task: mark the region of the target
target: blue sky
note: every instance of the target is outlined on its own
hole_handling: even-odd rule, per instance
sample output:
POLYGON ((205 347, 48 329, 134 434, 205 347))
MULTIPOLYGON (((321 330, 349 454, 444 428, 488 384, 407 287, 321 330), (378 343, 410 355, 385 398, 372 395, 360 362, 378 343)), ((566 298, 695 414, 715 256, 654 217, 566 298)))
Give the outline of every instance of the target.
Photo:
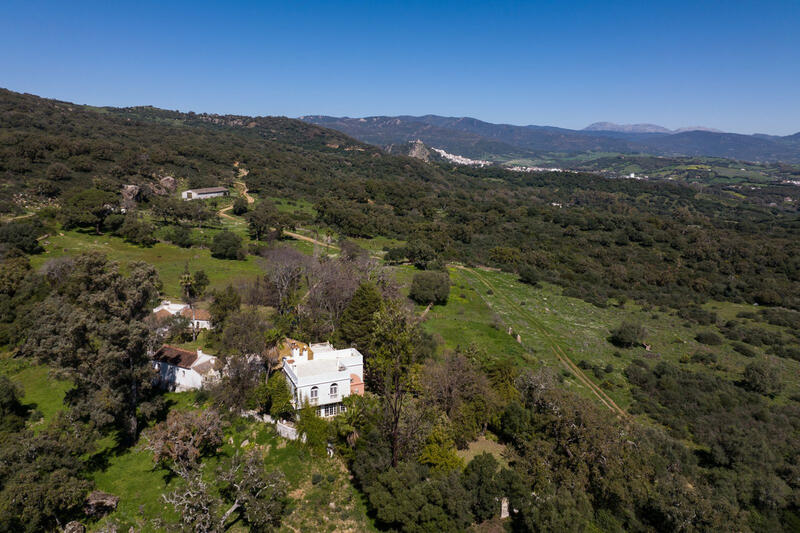
POLYGON ((238 114, 295 116, 317 114, 358 116, 432 113, 451 116, 471 116, 488 121, 581 128, 594 121, 651 122, 674 128, 698 124, 743 133, 791 134, 800 130, 800 0, 749 2, 658 1, 614 2, 270 2, 48 2, 4 0, 0 24, 0 87, 93 105, 151 105, 172 109, 238 114))

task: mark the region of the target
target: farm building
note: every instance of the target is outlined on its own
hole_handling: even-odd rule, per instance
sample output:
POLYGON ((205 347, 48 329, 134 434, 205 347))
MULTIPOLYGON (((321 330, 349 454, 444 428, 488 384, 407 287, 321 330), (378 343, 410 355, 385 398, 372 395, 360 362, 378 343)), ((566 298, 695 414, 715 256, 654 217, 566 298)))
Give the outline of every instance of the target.
POLYGON ((211 187, 207 188, 191 189, 181 192, 183 200, 187 200, 204 199, 216 197, 227 196, 229 192, 226 187, 211 187))
POLYGON ((300 408, 306 403, 317 406, 319 415, 325 417, 333 416, 342 411, 342 399, 352 394, 364 395, 363 366, 363 355, 354 348, 335 350, 329 343, 308 345, 291 339, 286 339, 281 350, 282 368, 290 388, 295 408, 300 408))
POLYGON ((211 355, 203 353, 199 348, 196 352, 168 345, 164 345, 153 355, 153 366, 158 374, 157 380, 160 385, 170 390, 183 391, 203 388, 205 384, 215 381, 220 375, 217 358, 211 355))

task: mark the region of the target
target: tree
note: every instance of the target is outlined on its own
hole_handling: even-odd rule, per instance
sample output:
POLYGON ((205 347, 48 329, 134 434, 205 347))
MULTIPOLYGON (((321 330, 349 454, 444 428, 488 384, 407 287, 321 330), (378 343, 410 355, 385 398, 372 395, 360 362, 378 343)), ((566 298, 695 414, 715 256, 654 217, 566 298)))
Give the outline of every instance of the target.
POLYGON ((114 233, 120 236, 130 243, 148 247, 154 245, 157 241, 154 235, 154 227, 150 224, 144 221, 133 212, 130 212, 125 215, 123 223, 114 233))
POLYGON ((242 215, 248 212, 248 205, 247 200, 243 197, 238 197, 234 202, 232 207, 232 211, 234 215, 242 215))
POLYGON ((19 388, 9 379, 5 376, 0 376, 0 434, 10 432, 15 432, 23 429, 28 413, 28 409, 22 405, 19 399, 21 392, 19 388))
POLYGON ((137 438, 140 418, 146 419, 155 413, 161 401, 154 393, 152 368, 147 349, 152 345, 150 331, 144 321, 150 315, 151 303, 159 293, 161 285, 154 267, 134 261, 127 266, 128 276, 122 276, 118 263, 111 263, 102 255, 93 253, 79 256, 72 261, 60 278, 52 277, 49 295, 33 308, 31 326, 26 340, 19 350, 20 355, 56 365, 65 371, 76 385, 65 398, 79 419, 92 421, 100 428, 118 427, 131 442, 137 438))
POLYGON ((60 524, 79 514, 87 493, 91 486, 83 471, 85 467, 84 455, 93 450, 94 441, 81 425, 58 418, 53 425, 38 432, 25 431, 0 435, 0 518, 0 531, 32 533, 42 531, 56 531, 60 524))
POLYGON ((285 214, 280 213, 271 201, 263 200, 256 205, 254 209, 245 215, 248 223, 251 238, 257 241, 262 241, 267 235, 272 235, 272 239, 279 239, 283 230, 292 226, 289 219, 285 214))
POLYGON ((644 327, 640 323, 629 322, 625 321, 617 328, 612 330, 610 340, 611 343, 617 346, 627 348, 641 345, 644 340, 646 332, 644 327))
POLYGON ((64 209, 65 219, 64 224, 65 228, 78 227, 93 227, 97 234, 101 233, 102 224, 109 215, 114 212, 116 206, 119 202, 118 196, 113 193, 93 188, 81 191, 68 198, 65 202, 64 209))
POLYGON ((330 432, 328 422, 318 415, 316 406, 305 404, 298 414, 298 418, 296 423, 298 434, 305 435, 305 444, 310 451, 319 456, 325 456, 330 432))
POLYGON ((265 255, 266 261, 266 276, 276 288, 278 303, 278 313, 285 314, 295 305, 295 298, 301 282, 308 269, 308 257, 296 250, 286 247, 279 247, 268 251, 265 255))
POLYGON ((217 447, 222 444, 222 440, 224 424, 218 413, 213 409, 188 411, 170 411, 165 421, 156 425, 146 433, 147 441, 146 449, 152 452, 154 462, 177 472, 183 470, 197 468, 203 456, 215 453, 217 447))
POLYGON ((273 417, 279 419, 289 419, 293 418, 294 410, 291 393, 285 377, 282 373, 278 372, 270 376, 266 382, 262 382, 257 388, 258 404, 262 411, 266 411, 273 417))
POLYGON ((448 272, 427 271, 416 273, 413 278, 409 293, 409 297, 416 302, 423 305, 433 303, 439 305, 446 305, 450 290, 450 281, 448 272))
POLYGON ((212 302, 209 307, 209 311, 211 315, 211 320, 212 324, 216 330, 221 330, 230 314, 239 310, 241 306, 241 298, 238 292, 232 286, 228 285, 225 289, 218 291, 216 290, 212 292, 212 302))
POLYGON ((423 269, 428 268, 430 264, 436 260, 436 254, 432 247, 426 242, 419 240, 411 240, 405 248, 405 256, 413 263, 416 268, 423 269))
POLYGON ((407 408, 407 397, 411 392, 413 384, 413 370, 419 361, 420 332, 418 324, 409 317, 396 301, 391 300, 384 302, 376 316, 370 351, 371 355, 366 361, 367 376, 371 384, 371 389, 380 393, 383 405, 385 429, 390 442, 392 454, 392 466, 398 466, 404 438, 401 426, 401 422, 407 408))
POLYGON ((213 257, 224 259, 233 259, 240 260, 244 259, 246 254, 242 246, 242 238, 230 231, 225 230, 214 236, 211 246, 211 252, 213 257))
POLYGON ((271 330, 273 326, 256 311, 234 311, 229 316, 224 326, 221 337, 223 347, 226 352, 232 355, 258 356, 265 359, 267 348, 267 332, 271 330))
POLYGON ((232 410, 239 411, 255 407, 255 400, 254 393, 259 384, 263 381, 264 371, 264 365, 257 356, 247 355, 232 355, 227 358, 222 377, 210 387, 211 393, 216 403, 232 410))
POLYGON ((429 436, 427 441, 419 456, 419 463, 431 468, 432 472, 436 473, 456 471, 460 471, 463 467, 463 461, 455 452, 455 444, 445 427, 440 425, 435 427, 429 436))
POLYGON ((364 350, 368 350, 372 335, 372 331, 375 323, 375 314, 380 308, 382 297, 374 283, 367 282, 361 284, 355 292, 348 305, 343 312, 339 326, 339 334, 344 341, 364 350))
POLYGON ((499 473, 499 464, 492 454, 484 452, 474 457, 467 465, 462 476, 463 483, 470 496, 472 512, 477 522, 482 522, 499 515, 500 501, 503 496, 499 473))
POLYGON ((244 510, 241 516, 253 531, 267 531, 279 526, 286 509, 288 501, 288 484, 283 473, 279 469, 268 473, 264 469, 264 459, 258 451, 254 450, 242 454, 238 452, 232 457, 228 469, 218 469, 218 477, 223 483, 221 493, 230 506, 219 521, 223 528, 232 513, 240 509, 244 510))
POLYGON ((42 224, 37 218, 32 221, 16 221, 6 224, 0 225, 0 241, 4 246, 0 247, 0 253, 3 252, 2 248, 15 248, 28 254, 35 254, 44 251, 37 238, 45 232, 42 224))

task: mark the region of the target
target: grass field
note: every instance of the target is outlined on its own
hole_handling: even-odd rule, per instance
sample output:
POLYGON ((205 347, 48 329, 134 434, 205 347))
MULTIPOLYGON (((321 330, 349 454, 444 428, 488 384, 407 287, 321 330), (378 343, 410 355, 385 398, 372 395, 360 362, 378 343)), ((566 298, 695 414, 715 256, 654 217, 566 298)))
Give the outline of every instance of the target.
POLYGON ((57 379, 53 376, 49 368, 44 365, 33 365, 24 360, 7 358, 0 360, 0 375, 4 375, 23 389, 22 402, 30 408, 41 413, 42 417, 39 421, 35 423, 34 427, 44 427, 63 407, 63 401, 66 393, 72 386, 69 381, 57 379))
MULTIPOLYGON (((690 369, 712 372, 731 380, 739 379, 745 366, 753 360, 734 351, 728 341, 718 346, 705 346, 694 339, 699 331, 715 330, 714 326, 699 326, 685 321, 672 312, 645 310, 637 305, 629 304, 622 308, 614 307, 599 308, 579 299, 562 296, 560 288, 545 284, 538 288, 520 283, 514 275, 501 272, 462 270, 453 279, 466 279, 504 323, 520 334, 524 346, 532 350, 535 361, 561 371, 563 367, 552 350, 553 345, 561 348, 574 363, 587 362, 599 371, 585 370, 586 375, 624 409, 632 401, 627 382, 621 371, 636 357, 656 362, 661 360, 670 361, 690 369), (638 321, 645 326, 647 333, 645 341, 651 349, 642 348, 619 349, 607 341, 611 330, 624 320, 638 321), (698 353, 714 353, 718 361, 710 365, 691 361, 688 356, 698 353)), ((800 362, 781 358, 785 388, 783 397, 800 392, 800 362)), ((721 320, 732 318, 742 310, 752 310, 752 306, 713 302, 705 307, 717 312, 721 320)), ((585 386, 570 376, 566 380, 567 386, 586 396, 592 396, 585 386)), ((759 327, 776 330, 781 329, 759 323, 759 327)), ((462 305, 457 297, 451 303, 462 305)), ((459 314, 457 307, 449 313, 459 314)), ((760 357, 764 352, 755 348, 760 357)))
POLYGON ((182 248, 166 243, 159 243, 149 248, 140 247, 126 242, 120 238, 109 235, 98 235, 75 230, 60 232, 41 241, 46 252, 31 257, 32 266, 38 267, 53 258, 75 255, 90 251, 101 252, 124 266, 133 261, 144 261, 153 265, 157 270, 164 285, 163 292, 166 297, 179 298, 181 291, 178 281, 187 263, 191 271, 204 270, 210 279, 210 289, 218 289, 242 279, 249 279, 262 273, 257 257, 249 256, 244 261, 218 259, 211 257, 211 250, 200 248, 182 248))

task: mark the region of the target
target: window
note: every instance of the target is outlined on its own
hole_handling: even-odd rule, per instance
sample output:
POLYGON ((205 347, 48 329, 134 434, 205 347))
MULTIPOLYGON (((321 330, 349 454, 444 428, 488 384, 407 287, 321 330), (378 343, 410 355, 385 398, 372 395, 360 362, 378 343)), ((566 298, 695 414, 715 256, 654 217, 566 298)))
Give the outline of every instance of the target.
MULTIPOLYGON (((320 414, 323 416, 328 417, 333 416, 337 414, 337 404, 331 404, 333 405, 328 405, 324 406, 324 415, 320 414)), ((323 409, 320 409, 320 411, 323 411, 323 409)))
POLYGON ((337 398, 338 396, 338 384, 334 383, 330 385, 330 397, 333 398, 337 398))
POLYGON ((312 403, 316 403, 316 402, 318 398, 318 387, 315 386, 311 388, 310 393, 310 398, 312 403))

